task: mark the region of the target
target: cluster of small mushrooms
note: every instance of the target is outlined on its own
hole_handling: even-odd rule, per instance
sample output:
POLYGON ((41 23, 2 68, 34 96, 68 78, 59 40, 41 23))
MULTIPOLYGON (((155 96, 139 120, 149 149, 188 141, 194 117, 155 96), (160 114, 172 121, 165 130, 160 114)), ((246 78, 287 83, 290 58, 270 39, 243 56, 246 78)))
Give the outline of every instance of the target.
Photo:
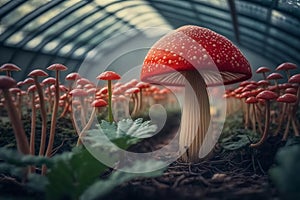
POLYGON ((291 63, 283 63, 275 71, 285 71, 288 82, 279 84, 278 81, 284 77, 278 72, 270 73, 270 69, 262 67, 255 72, 263 74, 263 80, 257 81, 248 81, 252 76, 251 68, 249 63, 242 53, 233 43, 223 36, 211 30, 201 27, 188 25, 179 28, 165 35, 152 46, 145 58, 141 71, 140 82, 135 79, 123 84, 119 82, 112 84, 112 80, 118 80, 122 77, 116 73, 111 71, 102 72, 96 79, 107 81, 107 86, 99 87, 89 80, 74 72, 65 76, 66 86, 61 84, 59 78, 59 72, 68 68, 61 64, 53 64, 46 69, 56 71, 56 77, 49 77, 45 71, 38 69, 31 72, 26 80, 16 83, 11 77, 11 71, 17 71, 21 69, 12 64, 4 64, 0 69, 7 72, 7 76, 0 76, 0 87, 3 98, 1 103, 6 105, 14 130, 20 152, 27 154, 34 154, 35 122, 37 110, 39 110, 42 122, 41 142, 39 152, 40 156, 51 156, 53 152, 53 145, 56 123, 59 117, 70 115, 73 124, 79 134, 78 146, 85 133, 90 128, 97 113, 107 111, 100 107, 107 109, 109 123, 124 118, 141 115, 151 105, 157 103, 168 105, 177 101, 168 89, 161 89, 151 84, 180 87, 184 85, 184 103, 182 111, 179 139, 179 151, 184 161, 189 162, 198 162, 209 153, 212 147, 202 148, 209 129, 211 119, 209 95, 207 87, 212 87, 218 85, 226 85, 241 82, 237 89, 227 91, 225 95, 228 103, 228 114, 233 113, 241 105, 244 112, 245 129, 251 128, 262 134, 261 140, 250 146, 258 147, 265 141, 269 133, 269 126, 270 122, 278 124, 277 130, 274 131, 274 135, 281 134, 284 128, 283 141, 287 138, 291 125, 297 137, 299 133, 299 123, 295 116, 298 109, 300 90, 300 74, 291 76, 289 71, 297 67, 291 63), (22 106, 31 107, 32 119, 32 125, 29 145, 22 126, 21 119, 23 110, 22 106), (47 136, 47 113, 51 115, 51 127, 47 136), (73 115, 77 113, 80 117, 80 123, 73 115), (48 145, 46 150, 46 140, 48 136, 48 145), (265 125, 261 124, 264 118, 265 125), (286 120, 286 127, 283 126, 286 120))
POLYGON ((227 98, 228 108, 228 114, 235 113, 238 109, 242 108, 244 115, 244 129, 252 129, 253 131, 261 134, 261 138, 257 143, 251 144, 251 147, 258 147, 262 145, 269 135, 277 136, 282 134, 282 139, 283 141, 287 140, 289 133, 292 132, 295 136, 299 136, 299 121, 296 117, 296 114, 299 109, 300 87, 299 88, 300 80, 300 74, 298 73, 291 75, 291 72, 296 70, 297 66, 293 63, 286 62, 281 64, 272 72, 269 68, 264 66, 260 67, 255 72, 262 75, 262 79, 257 81, 245 81, 239 84, 239 88, 227 90, 224 96, 227 98), (272 123, 275 130, 269 130, 271 125, 272 123))
MULTIPOLYGON (((49 77, 48 73, 41 69, 36 69, 30 72, 25 80, 17 82, 12 78, 12 72, 22 70, 17 66, 8 62, 0 67, 0 72, 5 72, 6 76, 4 75, 0 76, 0 107, 5 107, 13 128, 19 153, 35 155, 36 122, 39 117, 42 125, 38 155, 41 156, 51 157, 56 152, 53 147, 57 120, 63 117, 70 117, 74 127, 79 135, 77 145, 81 145, 81 139, 86 131, 90 129, 93 121, 98 115, 96 114, 102 114, 103 119, 107 116, 109 122, 118 121, 125 118, 135 117, 144 113, 147 108, 156 103, 165 104, 174 102, 169 90, 160 88, 134 79, 128 82, 123 84, 119 82, 113 84, 112 81, 121 79, 120 75, 112 71, 105 71, 95 78, 103 81, 107 81, 107 85, 101 87, 77 73, 73 72, 66 75, 65 80, 60 79, 60 72, 67 70, 67 67, 61 64, 54 64, 48 67, 46 70, 55 71, 56 77, 49 77), (26 114, 31 114, 31 133, 25 133, 23 126, 22 120, 26 114), (47 122, 51 121, 50 130, 47 130, 47 122), (80 116, 77 120, 76 114, 80 116), (65 85, 60 82, 65 81, 65 85), (115 118, 113 112, 117 115, 115 118), (29 142, 27 136, 30 136, 29 142), (121 111, 122 115, 118 115, 121 111)), ((31 167, 31 172, 35 172, 35 168, 31 167)), ((43 174, 47 171, 43 166, 43 174)))

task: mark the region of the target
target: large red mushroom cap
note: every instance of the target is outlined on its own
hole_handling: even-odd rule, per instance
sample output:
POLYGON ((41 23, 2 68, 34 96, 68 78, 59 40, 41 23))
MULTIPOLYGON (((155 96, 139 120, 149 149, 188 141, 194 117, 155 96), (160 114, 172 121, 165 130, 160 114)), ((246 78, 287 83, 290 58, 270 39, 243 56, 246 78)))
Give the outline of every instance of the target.
POLYGON ((276 68, 276 71, 280 70, 284 71, 282 70, 290 70, 298 68, 297 67, 297 65, 293 63, 286 62, 281 64, 276 68))
POLYGON ((111 71, 106 71, 102 73, 98 76, 97 75, 97 79, 102 80, 119 80, 121 78, 120 75, 115 72, 111 71))
POLYGON ((14 64, 10 63, 5 63, 7 64, 3 64, 0 68, 0 71, 21 71, 21 68, 20 68, 14 64))
POLYGON ((295 103, 297 100, 297 96, 293 94, 287 93, 283 95, 282 95, 277 98, 277 102, 290 103, 295 103))
POLYGON ((33 77, 45 77, 49 75, 44 71, 40 69, 35 69, 37 70, 34 70, 28 74, 28 76, 33 77))
POLYGON ((0 89, 5 90, 7 90, 16 86, 16 82, 13 78, 6 76, 0 76, 0 89))
POLYGON ((269 100, 276 99, 278 96, 276 93, 269 90, 265 90, 261 92, 255 97, 259 99, 269 100))
POLYGON ((196 70, 203 71, 202 75, 207 85, 230 84, 249 79, 252 75, 250 65, 249 63, 239 49, 226 38, 211 30, 201 27, 188 25, 177 29, 163 37, 152 46, 144 60, 141 75, 141 80, 146 82, 159 83, 167 85, 176 85, 183 86, 184 82, 183 78, 179 78, 174 72, 194 71, 196 70), (221 74, 223 81, 216 78, 219 73, 221 74))
POLYGON ((291 83, 298 83, 299 85, 300 81, 300 74, 295 74, 297 75, 293 75, 293 76, 289 78, 288 82, 291 83))
POLYGON ((47 69, 47 70, 56 71, 64 71, 68 69, 67 67, 61 64, 54 64, 50 65, 47 69))

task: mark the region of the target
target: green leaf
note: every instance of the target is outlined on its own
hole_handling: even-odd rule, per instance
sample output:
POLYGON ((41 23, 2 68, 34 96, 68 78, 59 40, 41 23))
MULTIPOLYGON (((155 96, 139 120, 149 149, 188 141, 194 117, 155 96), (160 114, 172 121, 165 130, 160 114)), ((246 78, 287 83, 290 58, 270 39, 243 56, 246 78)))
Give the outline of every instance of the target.
POLYGON ((280 192, 286 199, 300 199, 300 189, 299 191, 300 183, 300 177, 298 174, 298 172, 300 168, 300 144, 295 144, 295 145, 283 147, 284 148, 280 149, 276 155, 276 159, 277 165, 271 169, 269 171, 270 177, 272 181, 273 181, 280 192))
POLYGON ((91 184, 97 179, 99 175, 105 171, 108 168, 96 159, 85 149, 81 148, 82 149, 76 149, 71 153, 66 153, 56 157, 55 165, 47 175, 49 183, 46 190, 46 199, 59 199, 64 198, 77 199, 82 192, 91 184))
MULTIPOLYGON (((153 177, 161 175, 165 169, 163 168, 158 170, 147 173, 127 173, 120 170, 115 172, 106 180, 100 180, 96 182, 87 189, 80 197, 80 199, 85 200, 90 200, 97 199, 101 197, 109 192, 115 187, 125 182, 135 178, 142 177, 153 177)), ((151 166, 150 171, 153 167, 158 166, 158 167, 162 165, 162 161, 148 160, 150 161, 142 162, 140 161, 133 164, 130 168, 131 171, 139 171, 142 169, 147 171, 147 167, 148 169, 150 165, 151 166)))

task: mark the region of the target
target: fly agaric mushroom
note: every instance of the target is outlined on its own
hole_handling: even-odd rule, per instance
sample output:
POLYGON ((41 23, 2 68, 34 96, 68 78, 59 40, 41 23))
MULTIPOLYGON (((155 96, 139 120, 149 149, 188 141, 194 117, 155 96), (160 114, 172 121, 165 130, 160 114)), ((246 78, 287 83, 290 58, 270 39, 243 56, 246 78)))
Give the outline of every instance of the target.
POLYGON ((106 71, 97 76, 97 79, 102 80, 107 80, 108 82, 108 119, 111 124, 114 121, 112 111, 112 80, 119 80, 121 78, 120 75, 115 72, 111 71, 106 71))
POLYGON ((286 63, 283 63, 276 68, 276 71, 285 71, 286 74, 288 79, 290 78, 290 75, 289 70, 292 70, 297 68, 297 65, 293 63, 288 62, 284 62, 286 63))
POLYGON ((10 94, 9 89, 15 87, 17 82, 13 79, 7 76, 0 76, 0 91, 2 91, 3 96, 4 96, 6 108, 8 112, 8 115, 10 119, 14 132, 17 144, 18 151, 24 154, 29 154, 29 145, 26 134, 25 133, 23 127, 22 122, 20 118, 10 94))
POLYGON ((39 155, 42 156, 44 155, 46 140, 47 122, 47 116, 45 106, 44 96, 42 88, 38 80, 38 77, 45 77, 49 75, 44 71, 40 69, 36 69, 29 73, 28 76, 33 77, 35 85, 36 85, 37 91, 38 92, 40 108, 42 121, 42 127, 41 140, 39 152, 39 155))
POLYGON ((107 106, 107 102, 102 99, 96 99, 98 100, 94 100, 91 104, 91 105, 93 108, 92 113, 91 111, 91 115, 86 125, 79 134, 79 136, 77 142, 77 146, 79 146, 82 142, 82 140, 81 140, 87 130, 90 129, 91 126, 93 121, 96 114, 97 108, 103 107, 107 106))
POLYGON ((13 76, 11 74, 12 71, 21 71, 21 69, 17 66, 15 64, 7 63, 5 64, 3 64, 0 68, 0 72, 3 71, 5 71, 7 76, 9 77, 13 76))
POLYGON ((256 148, 257 147, 261 146, 266 139, 267 139, 269 130, 270 116, 270 101, 277 98, 277 94, 273 92, 268 90, 265 90, 261 92, 256 96, 257 99, 261 99, 265 100, 265 108, 266 106, 265 113, 265 123, 263 135, 260 140, 256 143, 250 145, 250 147, 256 148))
MULTIPOLYGON (((166 35, 154 44, 148 53, 144 61, 141 74, 141 81, 174 86, 185 86, 185 97, 183 111, 181 118, 181 127, 179 139, 179 149, 180 153, 185 153, 182 157, 184 161, 191 162, 196 162, 200 160, 200 157, 204 157, 201 152, 201 147, 207 132, 210 121, 210 105, 206 87, 219 84, 230 84, 249 79, 252 75, 250 65, 239 49, 235 46, 226 38, 208 29, 196 26, 187 25, 180 28, 166 35), (223 80, 219 80, 220 73, 223 80), (214 70, 217 66, 218 70, 214 70)), ((208 151, 203 154, 208 154, 208 151)))
MULTIPOLYGON (((61 64, 52 64, 46 69, 48 70, 55 71, 56 76, 55 81, 55 96, 52 114, 51 118, 51 122, 49 138, 48 144, 46 152, 46 156, 49 157, 50 157, 52 152, 54 140, 56 124, 57 120, 57 115, 59 104, 60 90, 59 77, 59 73, 60 71, 64 71, 68 69, 67 67, 61 64)), ((45 169, 44 167, 43 169, 45 169)), ((45 171, 44 172, 45 174, 45 171)))
MULTIPOLYGON (((290 123, 292 123, 293 131, 294 129, 295 136, 299 136, 299 132, 296 125, 295 120, 295 118, 292 111, 292 107, 289 106, 287 107, 291 110, 288 110, 288 119, 286 127, 282 140, 285 141, 287 139, 288 135, 289 127, 290 127, 290 123)), ((291 104, 296 102, 297 101, 297 97, 296 95, 287 93, 288 94, 281 95, 281 96, 277 98, 277 102, 283 102, 281 103, 291 104)))
POLYGON ((256 71, 256 73, 262 73, 265 80, 267 79, 266 73, 271 71, 268 67, 262 66, 263 67, 259 67, 256 71))

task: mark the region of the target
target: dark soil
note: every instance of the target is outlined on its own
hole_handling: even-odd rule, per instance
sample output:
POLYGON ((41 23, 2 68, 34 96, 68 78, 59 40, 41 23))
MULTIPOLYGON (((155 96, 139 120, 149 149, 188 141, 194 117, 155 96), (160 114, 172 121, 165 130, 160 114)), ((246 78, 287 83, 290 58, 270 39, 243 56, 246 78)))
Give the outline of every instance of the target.
MULTIPOLYGON (((217 199, 239 199, 262 199, 266 200, 271 199, 279 199, 279 194, 269 179, 268 170, 273 166, 275 154, 280 147, 284 145, 281 141, 280 137, 271 137, 258 149, 251 149, 248 145, 240 149, 233 151, 229 151, 222 148, 220 144, 217 144, 213 151, 213 155, 201 162, 194 164, 184 163, 179 160, 171 164, 167 169, 162 176, 154 178, 142 179, 137 179, 126 183, 116 188, 108 195, 102 199, 120 200, 121 199, 177 199, 210 199, 208 200, 217 199)), ((173 137, 178 128, 178 122, 175 120, 178 116, 166 122, 167 126, 161 132, 151 139, 144 141, 129 149, 135 152, 143 152, 152 151, 168 143, 173 137)))
MULTIPOLYGON (((118 200, 123 199, 187 199, 260 199, 268 200, 269 199, 279 199, 279 195, 277 191, 270 181, 268 175, 268 169, 272 166, 275 153, 280 145, 280 138, 270 138, 262 148, 255 150, 249 148, 248 146, 235 151, 227 151, 217 144, 214 150, 214 156, 199 163, 194 164, 184 163, 179 160, 171 164, 166 170, 162 176, 154 178, 140 179, 136 179, 128 182, 116 188, 102 199, 118 200)), ((145 140, 131 148, 130 151, 139 152, 153 151, 153 149, 159 148, 173 138, 173 133, 177 131, 179 122, 176 115, 171 118, 168 117, 167 127, 164 127, 161 132, 149 140, 145 140)), ((73 129, 71 123, 68 119, 60 119, 57 126, 56 145, 57 153, 70 150, 76 142, 77 138, 73 129)), ((7 137, 2 134, 10 130, 8 125, 2 123, 0 131, 1 135, 1 146, 13 146, 14 142, 12 137, 7 137)), ((30 120, 27 118, 24 123, 26 128, 30 130, 30 120)), ((36 133, 39 134, 39 127, 36 133)))

